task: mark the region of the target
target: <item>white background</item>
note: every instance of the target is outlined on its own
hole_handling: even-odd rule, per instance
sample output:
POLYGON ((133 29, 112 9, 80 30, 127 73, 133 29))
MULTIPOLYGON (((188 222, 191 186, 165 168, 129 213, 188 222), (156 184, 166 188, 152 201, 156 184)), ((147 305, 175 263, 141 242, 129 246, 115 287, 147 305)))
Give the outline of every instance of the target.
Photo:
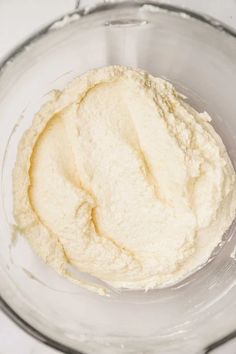
MULTIPOLYGON (((73 9, 75 5, 76 0, 0 0, 0 60, 17 44, 44 24, 51 21, 52 19, 65 13, 73 9)), ((56 354, 58 352, 40 343, 25 333, 20 329, 0 311, 0 354, 56 354)), ((197 11, 207 13, 223 21, 236 29, 236 0, 162 0, 162 2, 178 4, 184 5, 197 11)), ((236 339, 211 353, 214 354, 236 354, 236 339)), ((81 0, 82 3, 92 2, 94 0, 81 0)))

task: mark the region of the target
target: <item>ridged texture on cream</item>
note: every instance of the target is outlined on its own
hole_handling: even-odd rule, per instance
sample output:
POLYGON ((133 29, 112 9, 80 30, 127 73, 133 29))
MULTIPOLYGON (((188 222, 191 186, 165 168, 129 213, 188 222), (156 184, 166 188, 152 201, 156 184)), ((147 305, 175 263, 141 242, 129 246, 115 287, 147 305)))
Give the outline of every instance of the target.
POLYGON ((210 117, 205 113, 199 114, 186 104, 170 83, 141 71, 116 66, 91 71, 76 79, 62 92, 56 92, 52 100, 41 108, 29 130, 25 133, 19 146, 18 155, 14 171, 14 209, 18 226, 44 261, 55 268, 59 273, 94 290, 100 290, 93 285, 81 282, 69 270, 68 265, 76 267, 79 271, 86 272, 117 288, 144 289, 154 288, 178 281, 207 260, 234 218, 236 205, 235 186, 235 173, 222 141, 209 123, 210 117))

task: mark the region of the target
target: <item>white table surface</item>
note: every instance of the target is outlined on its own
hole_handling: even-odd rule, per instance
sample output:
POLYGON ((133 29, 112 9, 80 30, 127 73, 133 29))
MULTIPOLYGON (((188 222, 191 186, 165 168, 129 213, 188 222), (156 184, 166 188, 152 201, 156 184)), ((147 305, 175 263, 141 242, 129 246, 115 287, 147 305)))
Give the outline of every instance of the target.
MULTIPOLYGON (((0 0, 0 60, 4 56, 17 44, 28 36, 32 32, 36 30, 52 19, 74 8, 76 0, 0 0)), ((0 311, 0 354, 58 354, 57 351, 47 347, 36 340, 24 332, 19 328, 0 311)), ((183 4, 190 8, 209 14, 223 21, 236 29, 236 0, 162 0, 163 2, 177 4, 183 4)), ((236 354, 236 338, 212 353, 213 354, 236 354)), ((88 0, 82 0, 84 4, 88 0)))

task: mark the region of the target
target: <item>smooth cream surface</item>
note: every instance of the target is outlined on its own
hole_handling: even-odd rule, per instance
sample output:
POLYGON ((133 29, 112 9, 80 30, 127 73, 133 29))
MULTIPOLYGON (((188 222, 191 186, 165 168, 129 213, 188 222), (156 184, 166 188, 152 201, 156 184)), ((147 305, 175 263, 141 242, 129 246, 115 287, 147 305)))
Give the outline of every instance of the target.
POLYGON ((117 288, 148 289, 164 285, 181 279, 207 260, 234 218, 236 205, 235 173, 222 141, 209 123, 210 117, 205 113, 200 114, 187 105, 170 83, 141 71, 117 66, 113 66, 90 71, 74 80, 61 92, 56 92, 51 101, 44 105, 36 116, 31 127, 24 135, 19 146, 18 155, 14 171, 14 207, 17 224, 40 256, 61 274, 93 290, 102 291, 98 286, 83 282, 71 269, 71 265, 117 288))

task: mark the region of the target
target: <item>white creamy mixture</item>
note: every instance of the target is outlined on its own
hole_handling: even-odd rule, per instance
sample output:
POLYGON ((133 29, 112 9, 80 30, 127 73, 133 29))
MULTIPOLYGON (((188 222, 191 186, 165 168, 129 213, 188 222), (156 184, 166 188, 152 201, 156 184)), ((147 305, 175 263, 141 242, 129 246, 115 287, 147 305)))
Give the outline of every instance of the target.
POLYGON ((31 127, 24 135, 20 143, 14 173, 14 202, 15 218, 20 229, 43 260, 63 275, 93 290, 103 291, 94 285, 85 283, 71 270, 73 266, 80 271, 88 273, 116 288, 149 289, 178 281, 207 260, 234 218, 236 206, 236 196, 235 173, 222 141, 209 123, 210 117, 205 113, 200 114, 184 102, 182 96, 176 92, 171 84, 159 78, 155 78, 144 71, 112 66, 91 71, 74 80, 61 92, 57 91, 51 101, 44 105, 34 119, 31 127))

